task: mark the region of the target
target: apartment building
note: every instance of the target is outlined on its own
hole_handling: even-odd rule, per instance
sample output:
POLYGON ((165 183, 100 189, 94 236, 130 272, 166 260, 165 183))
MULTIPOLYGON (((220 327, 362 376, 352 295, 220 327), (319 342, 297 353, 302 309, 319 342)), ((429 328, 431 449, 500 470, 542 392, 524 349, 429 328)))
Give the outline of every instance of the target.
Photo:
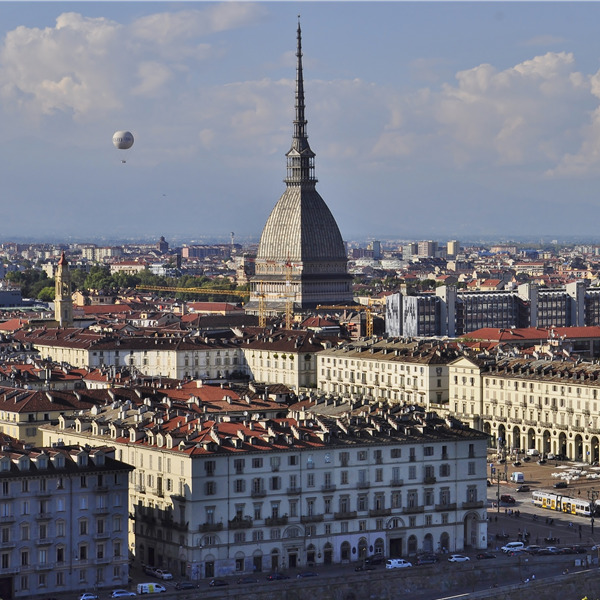
POLYGON ((70 443, 85 439, 91 443, 115 445, 116 455, 136 468, 130 479, 130 550, 137 563, 158 565, 193 580, 235 573, 276 570, 315 564, 349 563, 374 553, 386 556, 411 556, 422 550, 457 550, 487 547, 486 503, 486 435, 468 428, 454 420, 445 421, 414 407, 369 408, 366 404, 362 414, 328 418, 299 411, 284 418, 268 417, 248 405, 245 410, 219 416, 203 415, 201 409, 187 411, 146 404, 133 410, 125 406, 115 408, 122 413, 115 419, 107 419, 103 411, 74 420, 60 418, 58 426, 44 428, 44 440, 70 443))
POLYGON ((127 529, 127 491, 129 466, 114 460, 114 450, 108 447, 70 446, 61 445, 37 448, 3 436, 0 454, 0 597, 6 600, 25 599, 44 594, 72 593, 126 585, 128 580, 127 529))
POLYGON ((439 286, 433 294, 404 295, 400 293, 389 296, 386 303, 386 333, 395 337, 405 336, 420 337, 442 336, 457 337, 481 328, 542 327, 559 327, 600 325, 600 289, 587 287, 583 281, 575 281, 559 289, 546 289, 533 284, 521 284, 514 290, 480 291, 459 291, 453 286, 439 286))
POLYGON ((324 350, 317 355, 318 390, 324 393, 349 397, 365 397, 377 400, 383 399, 393 402, 404 402, 429 407, 446 403, 449 397, 448 364, 459 356, 457 350, 443 343, 435 341, 384 339, 382 340, 366 340, 345 344, 324 350))
POLYGON ((546 360, 535 358, 475 358, 461 357, 449 365, 450 391, 450 402, 442 413, 459 418, 477 429, 488 433, 494 445, 500 440, 508 450, 536 448, 540 453, 564 454, 571 459, 593 463, 600 460, 600 365, 574 360, 546 360))

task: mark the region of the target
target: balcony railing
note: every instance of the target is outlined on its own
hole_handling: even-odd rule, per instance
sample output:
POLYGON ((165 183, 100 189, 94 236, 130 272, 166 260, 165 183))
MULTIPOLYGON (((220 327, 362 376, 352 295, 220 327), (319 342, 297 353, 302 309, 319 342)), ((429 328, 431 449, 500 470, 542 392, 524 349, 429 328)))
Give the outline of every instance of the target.
POLYGON ((467 501, 462 503, 462 508, 465 509, 474 509, 483 508, 485 502, 481 501, 467 501))
POLYGON ((53 517, 52 513, 46 512, 40 512, 35 515, 35 519, 38 520, 51 520, 53 517))
POLYGON ((301 516, 301 523, 305 524, 308 523, 313 523, 322 522, 324 518, 323 514, 318 514, 320 515, 309 515, 301 516))
POLYGON ((356 511, 341 511, 339 512, 335 512, 334 515, 334 519, 339 520, 347 520, 354 519, 358 516, 356 511))
POLYGON ((248 529, 252 527, 253 523, 252 519, 249 516, 241 518, 235 518, 229 521, 229 529, 233 530, 244 529, 248 529))
POLYGON ((221 531, 223 528, 223 523, 219 522, 220 523, 204 523, 199 526, 199 532, 202 533, 214 532, 221 531))
POLYGON ((437 481, 435 476, 428 476, 424 477, 424 484, 433 484, 437 481))
POLYGON ((267 517, 265 520, 265 526, 271 527, 276 526, 280 526, 287 525, 288 521, 288 515, 284 515, 280 517, 267 517))
POLYGON ((287 495, 297 495, 301 494, 302 490, 302 488, 298 487, 290 487, 292 488, 287 488, 287 495))
POLYGON ((420 505, 422 506, 418 506, 404 507, 402 511, 405 514, 413 514, 420 513, 424 512, 424 506, 420 505))
POLYGON ((361 481, 357 482, 357 488, 360 489, 366 489, 370 488, 370 482, 368 481, 361 481))
POLYGON ((321 492, 325 493, 330 492, 334 492, 336 489, 336 485, 334 484, 326 484, 321 487, 321 492))
MULTIPOLYGON (((38 546, 46 546, 50 545, 55 541, 49 538, 42 538, 36 540, 35 543, 38 546)), ((2 548, 4 548, 4 545, 2 545, 2 548)))
POLYGON ((456 510, 457 504, 455 503, 445 503, 441 504, 436 504, 435 506, 435 510, 439 512, 456 510))
POLYGON ((255 489, 251 490, 251 497, 254 498, 260 498, 265 497, 267 493, 266 489, 255 489))
POLYGON ((394 487, 398 487, 403 485, 404 483, 403 479, 394 479, 390 480, 390 486, 394 487))
POLYGON ((382 517, 391 515, 391 508, 385 508, 381 509, 373 509, 369 511, 369 516, 372 517, 382 517))

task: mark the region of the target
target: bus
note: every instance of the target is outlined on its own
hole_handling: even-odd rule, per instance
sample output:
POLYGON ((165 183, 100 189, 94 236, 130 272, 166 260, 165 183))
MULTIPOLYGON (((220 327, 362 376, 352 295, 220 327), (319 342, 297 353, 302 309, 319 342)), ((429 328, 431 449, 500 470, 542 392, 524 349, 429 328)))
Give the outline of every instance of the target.
MULTIPOLYGON (((590 502, 586 500, 567 496, 551 492, 539 491, 532 492, 532 503, 536 506, 554 511, 561 512, 568 514, 590 517, 591 513, 590 502)), ((595 506, 595 517, 600 515, 600 506, 595 506)))

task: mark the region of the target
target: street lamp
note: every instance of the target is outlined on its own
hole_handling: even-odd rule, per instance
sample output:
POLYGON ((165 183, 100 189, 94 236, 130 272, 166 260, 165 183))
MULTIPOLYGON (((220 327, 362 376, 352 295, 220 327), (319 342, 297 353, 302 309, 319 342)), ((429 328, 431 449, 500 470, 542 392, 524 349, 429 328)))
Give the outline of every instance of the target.
POLYGON ((591 529, 591 534, 593 537, 594 531, 594 521, 596 506, 596 501, 600 493, 594 489, 592 489, 587 492, 590 507, 591 529))

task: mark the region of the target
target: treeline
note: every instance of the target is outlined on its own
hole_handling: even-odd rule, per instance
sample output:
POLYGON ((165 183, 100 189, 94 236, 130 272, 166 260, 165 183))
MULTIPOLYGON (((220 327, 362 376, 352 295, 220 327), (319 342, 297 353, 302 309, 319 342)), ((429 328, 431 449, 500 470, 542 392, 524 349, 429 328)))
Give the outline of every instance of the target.
MULTIPOLYGON (((89 271, 74 268, 70 272, 73 291, 82 291, 99 290, 110 293, 133 288, 139 285, 150 287, 164 286, 189 288, 194 287, 201 287, 206 289, 235 290, 242 291, 246 290, 247 286, 239 287, 228 279, 222 277, 214 278, 184 275, 176 278, 155 275, 146 269, 134 275, 118 272, 111 275, 109 266, 92 266, 89 271)), ((47 277, 46 272, 35 269, 27 269, 23 271, 8 273, 6 277, 10 282, 20 287, 23 297, 34 298, 44 301, 54 301, 55 289, 55 279, 47 277)), ((214 300, 232 299, 224 294, 212 294, 202 297, 214 300)), ((194 297, 193 293, 178 293, 177 297, 188 300, 194 297)), ((163 293, 172 297, 173 292, 163 293)))

